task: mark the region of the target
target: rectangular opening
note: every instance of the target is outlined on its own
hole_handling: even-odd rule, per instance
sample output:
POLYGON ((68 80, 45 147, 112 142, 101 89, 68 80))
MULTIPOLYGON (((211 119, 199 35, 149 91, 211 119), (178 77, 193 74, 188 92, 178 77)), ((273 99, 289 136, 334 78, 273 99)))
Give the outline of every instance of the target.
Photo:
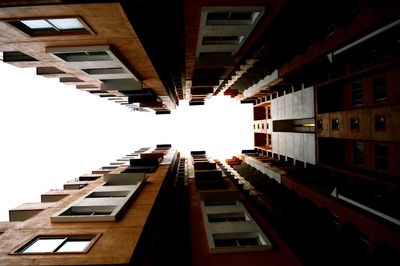
POLYGON ((6 62, 32 62, 37 61, 36 59, 30 56, 18 51, 9 51, 7 52, 3 52, 3 61, 6 62))
POLYGON ((113 61, 113 60, 109 54, 105 51, 99 51, 95 52, 80 52, 60 53, 55 53, 56 56, 67 62, 75 62, 96 61, 113 61))
POLYGON ((376 168, 379 170, 387 170, 388 168, 388 145, 386 144, 375 144, 375 160, 376 168))
POLYGON ((221 233, 213 234, 213 239, 215 247, 241 247, 256 246, 265 245, 265 243, 257 232, 252 232, 248 233, 221 233))
POLYGON ((73 206, 68 209, 59 215, 62 216, 97 216, 110 215, 114 211, 117 206, 73 206))
POLYGON ((362 82, 356 82, 358 83, 353 83, 352 88, 352 105, 355 106, 359 106, 363 104, 363 86, 362 82))
POLYGON ((239 45, 241 41, 243 38, 243 36, 204 36, 202 40, 202 45, 239 45))
POLYGON ((204 57, 223 57, 230 56, 233 54, 230 52, 200 52, 200 56, 201 58, 204 57))
POLYGON ((386 124, 385 121, 385 115, 376 115, 375 118, 375 131, 385 131, 386 124))
POLYGON ((373 79, 373 98, 375 103, 385 102, 387 99, 387 94, 386 81, 385 77, 378 77, 373 79))
POLYGON ((254 23, 260 14, 260 12, 256 11, 209 11, 207 14, 206 25, 250 25, 254 23))
POLYGON ((11 21, 7 22, 11 25, 25 33, 31 36, 47 36, 67 34, 86 34, 90 33, 89 28, 86 24, 81 18, 77 17, 72 17, 70 18, 51 18, 31 19, 27 19, 11 21))
POLYGON ((128 196, 128 193, 129 195, 130 191, 99 191, 97 192, 93 192, 86 197, 89 198, 120 198, 128 196))
POLYGON ((208 222, 212 223, 225 222, 231 222, 248 221, 250 220, 247 215, 243 212, 239 212, 237 213, 227 213, 209 214, 207 215, 208 221, 208 222))
POLYGON ((98 179, 99 178, 103 176, 100 174, 87 174, 89 175, 84 175, 79 177, 79 181, 93 181, 98 179))
POLYGON ((71 83, 80 82, 84 82, 84 81, 78 78, 72 77, 61 77, 60 80, 60 82, 66 83, 73 82, 71 83))
POLYGON ((316 127, 318 131, 321 131, 323 128, 323 124, 322 119, 317 119, 316 122, 316 127))
POLYGON ((339 130, 339 119, 337 118, 333 118, 331 122, 332 130, 339 130))
POLYGON ((64 184, 64 190, 79 190, 85 187, 86 185, 87 187, 87 183, 82 184, 78 183, 73 183, 69 184, 64 184))
POLYGON ((351 131, 359 131, 360 127, 359 122, 359 118, 357 117, 353 117, 355 118, 351 118, 350 121, 350 127, 351 131))
POLYGON ((75 252, 82 253, 87 251, 90 247, 93 242, 97 237, 90 235, 85 235, 79 236, 38 236, 31 240, 16 251, 15 253, 33 254, 42 253, 68 253, 75 252))
POLYGON ((55 67, 37 67, 37 75, 49 75, 64 74, 65 72, 55 67))
POLYGON ((85 72, 92 75, 110 74, 117 74, 126 73, 126 72, 123 68, 119 67, 120 68, 116 67, 118 68, 99 68, 85 69, 81 69, 85 72))
POLYGON ((354 142, 353 147, 353 161, 355 165, 363 165, 364 163, 364 143, 362 142, 354 142))
POLYGON ((204 199, 204 205, 207 206, 222 206, 220 207, 226 206, 239 205, 237 201, 235 200, 226 200, 226 199, 221 202, 221 200, 218 200, 204 199))

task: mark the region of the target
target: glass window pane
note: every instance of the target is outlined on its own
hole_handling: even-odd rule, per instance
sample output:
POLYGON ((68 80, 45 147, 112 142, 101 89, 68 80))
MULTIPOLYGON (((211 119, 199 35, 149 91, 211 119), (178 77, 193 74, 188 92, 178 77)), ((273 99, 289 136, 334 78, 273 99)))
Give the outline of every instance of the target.
POLYGON ((45 20, 22 20, 21 23, 22 23, 28 27, 32 29, 43 29, 54 28, 45 20))
POLYGON ((48 21, 56 27, 61 30, 81 29, 84 29, 84 27, 80 21, 76 18, 68 18, 64 19, 49 19, 48 21))
POLYGON ((60 245, 61 245, 65 238, 57 238, 49 239, 43 238, 39 238, 28 247, 24 250, 23 249, 22 253, 26 253, 45 252, 54 252, 55 249, 60 245))
POLYGON ((91 241, 92 240, 69 240, 56 252, 81 252, 85 250, 89 245, 91 241))

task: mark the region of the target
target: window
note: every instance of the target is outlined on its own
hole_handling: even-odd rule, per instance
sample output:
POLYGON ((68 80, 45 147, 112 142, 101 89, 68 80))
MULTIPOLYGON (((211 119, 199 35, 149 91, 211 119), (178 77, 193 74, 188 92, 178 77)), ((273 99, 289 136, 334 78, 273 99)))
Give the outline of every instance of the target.
POLYGON ((88 198, 113 198, 126 197, 129 193, 129 191, 101 191, 97 192, 93 192, 86 197, 88 198))
POLYGON ((83 188, 88 185, 87 184, 87 183, 73 183, 69 184, 64 184, 64 190, 78 190, 83 188))
POLYGON ((239 45, 241 42, 244 36, 204 36, 202 40, 202 45, 239 45))
POLYGON ((235 200, 231 201, 225 201, 222 203, 218 201, 208 200, 204 200, 204 205, 207 206, 223 206, 227 205, 232 206, 232 205, 236 205, 240 204, 235 200))
POLYGON ((9 21, 10 24, 27 34, 31 36, 44 36, 48 35, 71 34, 76 34, 89 33, 89 30, 85 23, 79 18, 50 18, 48 19, 30 19, 15 21, 9 21))
POLYGON ((271 134, 267 134, 267 146, 272 146, 272 135, 271 134))
POLYGON ((79 181, 92 181, 96 180, 101 177, 103 176, 100 174, 86 174, 88 175, 84 175, 79 177, 79 181))
POLYGON ((113 170, 111 169, 116 169, 120 166, 103 166, 102 169, 107 170, 111 170, 109 169, 113 170))
POLYGON ((119 74, 126 73, 126 71, 122 68, 96 68, 94 69, 81 69, 85 72, 92 75, 113 74, 119 74))
POLYGON ((388 145, 386 144, 376 144, 375 147, 375 160, 376 168, 382 170, 387 170, 388 168, 388 145))
POLYGON ((203 59, 214 58, 224 58, 232 56, 232 52, 200 52, 199 55, 199 57, 203 59))
POLYGON ((240 11, 222 12, 218 11, 216 12, 208 12, 207 15, 206 25, 250 25, 254 23, 259 16, 261 12, 245 11, 240 11))
POLYGON ((79 52, 59 53, 55 53, 56 56, 67 62, 74 62, 95 61, 111 61, 113 60, 110 56, 106 51, 98 51, 94 52, 79 52))
POLYGON ((362 142, 354 142, 353 147, 353 161, 355 165, 363 165, 364 163, 364 143, 362 142))
POLYGON ((358 83, 353 83, 352 88, 352 105, 355 106, 359 106, 363 104, 363 86, 362 82, 356 82, 358 83))
POLYGON ((332 119, 331 123, 332 121, 332 130, 338 130, 339 128, 339 119, 337 118, 333 119, 332 119))
POLYGON ((18 249, 16 253, 32 254, 41 253, 57 253, 80 252, 86 252, 89 248, 93 241, 97 237, 91 236, 38 236, 29 242, 19 249, 18 249))
POLYGON ((271 119, 271 107, 267 107, 267 119, 271 119))
POLYGON ((376 115, 375 118, 375 131, 385 131, 385 115, 376 115))
POLYGON ((387 99, 386 90, 386 79, 383 77, 377 77, 379 78, 374 78, 373 83, 373 98, 375 103, 385 102, 387 99))
POLYGON ((244 212, 239 212, 241 213, 228 213, 212 214, 208 214, 208 220, 210 223, 227 222, 247 221, 249 221, 249 219, 244 212))
POLYGON ((322 130, 323 128, 323 124, 322 119, 318 119, 316 122, 317 131, 318 130, 322 130))
POLYGON ((6 62, 32 62, 37 61, 36 59, 30 56, 18 51, 9 51, 7 52, 3 52, 3 61, 6 62))
POLYGON ((353 117, 355 118, 351 118, 350 121, 350 129, 353 131, 359 131, 359 126, 360 128, 359 122, 359 118, 357 117, 353 117))
POLYGON ((238 234, 232 233, 216 233, 218 234, 213 234, 213 238, 215 247, 239 247, 258 246, 263 245, 263 242, 258 233, 236 233, 238 234))
POLYGON ((74 206, 67 209, 67 210, 60 214, 60 216, 98 216, 109 215, 113 212, 116 207, 117 206, 74 206))

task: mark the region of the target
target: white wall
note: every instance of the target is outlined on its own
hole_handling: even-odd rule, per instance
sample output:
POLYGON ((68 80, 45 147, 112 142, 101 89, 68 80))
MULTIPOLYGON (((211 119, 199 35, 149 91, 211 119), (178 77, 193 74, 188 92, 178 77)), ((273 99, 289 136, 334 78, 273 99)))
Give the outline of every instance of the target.
MULTIPOLYGON (((276 132, 272 132, 272 152, 281 155, 289 157, 312 164, 316 164, 315 145, 315 134, 307 133, 276 132)), ((314 98, 313 87, 309 87, 302 90, 291 93, 271 100, 271 114, 272 120, 297 119, 314 117, 314 98)))

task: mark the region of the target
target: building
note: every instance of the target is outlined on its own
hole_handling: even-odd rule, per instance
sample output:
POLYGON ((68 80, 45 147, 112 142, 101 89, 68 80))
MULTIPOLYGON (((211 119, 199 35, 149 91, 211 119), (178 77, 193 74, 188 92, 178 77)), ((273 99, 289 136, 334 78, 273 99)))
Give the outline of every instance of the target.
MULTIPOLYGON (((0 45, 3 61, 21 67, 37 67, 38 75, 57 77, 63 82, 137 110, 154 110, 156 114, 167 114, 185 99, 192 105, 202 105, 211 97, 222 94, 254 107, 254 146, 229 160, 213 160, 200 151, 170 164, 171 173, 163 172, 165 186, 151 195, 154 212, 147 210, 136 236, 139 240, 127 239, 130 248, 115 248, 117 256, 100 256, 89 262, 79 255, 66 256, 72 260, 56 260, 62 256, 35 256, 17 254, 28 240, 11 236, 20 220, 24 220, 18 232, 28 224, 39 224, 35 230, 62 228, 80 224, 86 229, 106 224, 116 232, 120 224, 137 222, 129 215, 130 207, 124 216, 111 215, 116 209, 101 210, 108 220, 86 221, 75 217, 76 212, 86 212, 79 203, 71 205, 81 196, 105 192, 95 190, 114 175, 122 178, 121 170, 124 166, 98 170, 82 179, 104 177, 79 190, 86 181, 70 183, 61 191, 52 191, 43 195, 42 203, 23 205, 10 211, 10 223, 2 224, 0 264, 25 263, 59 264, 161 264, 167 261, 184 265, 244 265, 262 263, 265 259, 277 265, 398 265, 400 261, 400 214, 396 203, 399 199, 400 98, 399 57, 400 6, 393 0, 316 1, 210 0, 186 1, 104 1, 95 4, 88 1, 1 1, 0 6, 0 45), (242 223, 253 226, 251 232, 236 230, 242 223), (76 195, 67 193, 69 187, 78 188, 76 195), (21 245, 11 251, 4 248, 10 246, 21 245)), ((88 234, 99 238, 86 255, 94 253, 106 238, 106 231, 88 234)), ((144 160, 167 155, 163 152, 144 153, 144 160)), ((133 205, 143 197, 148 181, 133 205)), ((167 166, 159 166, 153 176, 167 166)), ((74 240, 87 243, 85 239, 74 240)))

